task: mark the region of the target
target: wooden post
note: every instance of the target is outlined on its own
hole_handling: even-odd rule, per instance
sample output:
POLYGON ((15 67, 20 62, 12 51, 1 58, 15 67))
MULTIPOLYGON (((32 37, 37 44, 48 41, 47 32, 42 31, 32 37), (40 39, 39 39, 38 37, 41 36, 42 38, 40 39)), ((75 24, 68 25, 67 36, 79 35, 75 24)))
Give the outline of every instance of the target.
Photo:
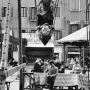
POLYGON ((84 65, 85 67, 84 62, 85 64, 84 58, 85 60, 84 55, 84 50, 85 52, 84 48, 84 44, 83 47, 83 74, 85 74, 85 70, 84 65))
MULTIPOLYGON (((21 0, 18 0, 18 21, 19 33, 19 64, 22 64, 23 63, 22 56, 22 36, 21 23, 21 0)), ((23 69, 21 69, 20 72, 20 80, 19 85, 20 83, 19 90, 23 90, 24 86, 23 88, 24 84, 23 86, 23 69)))
POLYGON ((65 67, 66 57, 65 48, 65 44, 63 44, 63 59, 64 65, 65 67))
POLYGON ((0 30, 1 38, 0 36, 1 40, 1 57, 2 55, 2 27, 1 26, 2 20, 0 20, 0 30))

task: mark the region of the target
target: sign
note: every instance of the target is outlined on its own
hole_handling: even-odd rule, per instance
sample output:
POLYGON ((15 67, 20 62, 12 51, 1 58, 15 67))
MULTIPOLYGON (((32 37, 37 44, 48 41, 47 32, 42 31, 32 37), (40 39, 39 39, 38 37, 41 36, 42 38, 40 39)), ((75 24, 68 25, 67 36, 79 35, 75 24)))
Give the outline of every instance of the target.
MULTIPOLYGON (((34 46, 38 47, 37 46, 37 44, 40 45, 38 44, 42 45, 43 45, 43 44, 39 38, 38 39, 38 34, 36 33, 22 33, 22 38, 26 38, 27 40, 27 46, 29 46, 33 44, 36 44, 34 46)), ((52 45, 54 46, 54 35, 52 35, 52 36, 47 45, 47 46, 49 45, 53 46, 52 45)))

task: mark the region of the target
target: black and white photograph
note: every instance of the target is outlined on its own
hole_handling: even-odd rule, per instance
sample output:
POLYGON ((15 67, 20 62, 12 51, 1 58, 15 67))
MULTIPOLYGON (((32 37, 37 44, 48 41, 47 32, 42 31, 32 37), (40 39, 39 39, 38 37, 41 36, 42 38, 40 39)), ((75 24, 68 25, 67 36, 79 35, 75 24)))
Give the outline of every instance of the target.
POLYGON ((90 0, 0 0, 0 90, 90 90, 90 24, 90 0))

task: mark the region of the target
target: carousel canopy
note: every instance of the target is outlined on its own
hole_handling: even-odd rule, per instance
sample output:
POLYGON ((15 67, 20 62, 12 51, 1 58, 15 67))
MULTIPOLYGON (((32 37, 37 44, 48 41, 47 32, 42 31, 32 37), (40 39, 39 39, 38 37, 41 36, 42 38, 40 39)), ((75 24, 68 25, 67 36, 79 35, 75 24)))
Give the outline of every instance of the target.
POLYGON ((57 43, 67 43, 78 42, 82 42, 87 41, 87 35, 89 40, 89 31, 90 25, 88 26, 87 26, 83 28, 82 28, 79 30, 63 38, 59 40, 57 40, 57 43))

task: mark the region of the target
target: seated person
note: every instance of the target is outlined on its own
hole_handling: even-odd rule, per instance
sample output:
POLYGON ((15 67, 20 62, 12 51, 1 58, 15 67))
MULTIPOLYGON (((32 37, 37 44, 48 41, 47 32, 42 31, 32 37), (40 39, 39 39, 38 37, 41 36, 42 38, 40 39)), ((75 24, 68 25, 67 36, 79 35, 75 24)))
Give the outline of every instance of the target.
POLYGON ((76 60, 75 64, 74 66, 73 64, 72 73, 79 74, 81 73, 81 67, 78 60, 77 62, 76 60))

